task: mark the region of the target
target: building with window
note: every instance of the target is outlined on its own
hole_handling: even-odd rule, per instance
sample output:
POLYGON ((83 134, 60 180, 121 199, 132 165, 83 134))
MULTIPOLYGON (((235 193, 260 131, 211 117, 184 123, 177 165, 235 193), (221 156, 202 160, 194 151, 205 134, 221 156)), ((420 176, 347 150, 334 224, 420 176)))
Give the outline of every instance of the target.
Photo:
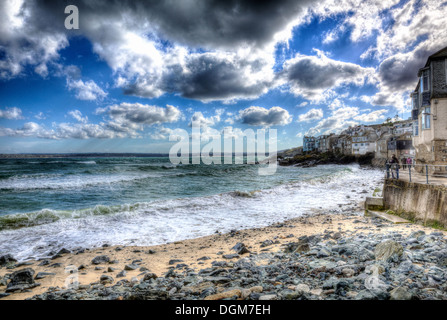
POLYGON ((325 153, 329 151, 330 147, 329 140, 330 136, 328 135, 322 135, 315 138, 315 148, 318 152, 323 153, 325 153))
POLYGON ((413 130, 413 144, 416 152, 415 157, 418 164, 447 164, 447 47, 429 56, 425 66, 418 71, 419 80, 416 87, 415 91, 411 93, 413 130))
POLYGON ((367 128, 371 130, 364 130, 352 136, 352 155, 364 155, 368 153, 374 153, 376 149, 376 143, 378 136, 374 129, 367 128))
POLYGON ((316 150, 315 141, 316 140, 315 137, 305 136, 304 135, 303 142, 303 152, 311 152, 316 150))

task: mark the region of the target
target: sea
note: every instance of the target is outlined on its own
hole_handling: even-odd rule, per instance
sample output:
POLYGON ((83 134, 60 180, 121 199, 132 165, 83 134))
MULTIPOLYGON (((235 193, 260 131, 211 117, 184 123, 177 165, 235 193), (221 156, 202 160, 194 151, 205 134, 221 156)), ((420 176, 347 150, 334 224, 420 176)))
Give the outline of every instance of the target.
POLYGON ((363 168, 356 164, 346 165, 323 165, 307 168, 288 166, 278 166, 275 175, 259 175, 258 169, 262 164, 239 164, 225 165, 185 164, 173 165, 167 157, 124 157, 90 158, 68 158, 0 159, 0 254, 11 254, 20 261, 46 257, 62 248, 70 249, 99 247, 105 244, 116 245, 148 246, 195 238, 221 232, 265 226, 305 215, 321 212, 337 214, 351 207, 361 213, 357 204, 383 185, 383 171, 369 168, 363 168))

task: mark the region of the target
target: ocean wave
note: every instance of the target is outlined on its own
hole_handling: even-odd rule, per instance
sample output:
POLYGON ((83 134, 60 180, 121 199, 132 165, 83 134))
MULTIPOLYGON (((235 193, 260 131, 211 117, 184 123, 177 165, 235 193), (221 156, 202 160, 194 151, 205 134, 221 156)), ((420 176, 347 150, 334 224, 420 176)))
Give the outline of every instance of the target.
POLYGON ((91 160, 93 161, 80 161, 77 163, 83 164, 96 165, 97 163, 98 162, 91 160))
POLYGON ((114 176, 104 175, 89 176, 87 180, 83 175, 71 175, 68 177, 65 175, 55 174, 53 175, 47 175, 31 177, 27 175, 16 177, 12 177, 3 181, 0 187, 0 191, 15 191, 38 190, 55 190, 66 189, 83 188, 100 185, 110 185, 159 177, 160 175, 153 174, 137 175, 130 175, 126 176, 118 175, 114 176))
POLYGON ((108 215, 125 211, 130 212, 136 210, 140 207, 140 203, 129 205, 116 205, 112 206, 102 205, 98 205, 92 208, 71 211, 67 210, 59 210, 43 209, 39 211, 27 213, 5 215, 0 217, 0 231, 5 230, 17 229, 42 225, 52 223, 64 219, 76 219, 85 218, 93 216, 97 216, 108 215))

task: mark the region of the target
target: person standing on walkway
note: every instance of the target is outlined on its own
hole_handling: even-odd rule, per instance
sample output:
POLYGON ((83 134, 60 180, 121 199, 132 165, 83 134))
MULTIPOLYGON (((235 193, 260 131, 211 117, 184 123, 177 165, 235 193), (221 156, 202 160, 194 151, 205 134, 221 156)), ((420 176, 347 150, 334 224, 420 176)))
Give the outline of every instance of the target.
POLYGON ((409 157, 408 157, 406 162, 409 169, 410 167, 411 169, 412 163, 412 159, 409 157))
POLYGON ((393 154, 391 161, 390 160, 391 168, 392 178, 395 179, 399 179, 399 161, 397 157, 393 154), (394 172, 394 171, 396 171, 396 178, 394 172))

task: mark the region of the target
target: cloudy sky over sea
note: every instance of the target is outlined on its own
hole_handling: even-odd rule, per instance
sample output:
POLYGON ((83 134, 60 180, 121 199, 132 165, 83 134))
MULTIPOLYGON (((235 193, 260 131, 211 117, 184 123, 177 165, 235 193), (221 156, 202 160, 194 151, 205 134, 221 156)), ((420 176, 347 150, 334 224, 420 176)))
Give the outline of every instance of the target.
POLYGON ((201 1, 197 0, 167 1, 89 1, 1 0, 0 5, 0 153, 42 152, 168 152, 172 143, 167 138, 177 128, 188 129, 192 119, 201 122, 203 132, 230 130, 236 135, 248 128, 273 128, 278 130, 278 150, 301 145, 303 136, 336 133, 352 125, 381 123, 389 117, 409 118, 409 94, 416 86, 417 70, 423 66, 428 56, 447 45, 447 2, 439 0, 416 0, 362 1, 358 0, 284 1, 201 1), (64 27, 65 7, 71 4, 78 6, 80 19, 79 30, 68 30, 64 27))

